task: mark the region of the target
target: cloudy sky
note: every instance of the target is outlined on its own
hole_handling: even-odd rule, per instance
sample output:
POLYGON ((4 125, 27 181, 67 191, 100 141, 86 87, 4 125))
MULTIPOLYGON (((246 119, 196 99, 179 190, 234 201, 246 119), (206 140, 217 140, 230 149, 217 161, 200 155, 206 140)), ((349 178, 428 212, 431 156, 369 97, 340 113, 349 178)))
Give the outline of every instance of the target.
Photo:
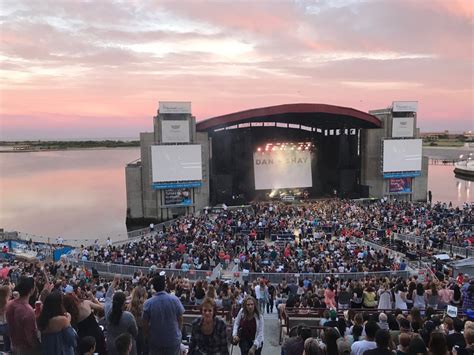
POLYGON ((198 120, 251 108, 296 102, 323 103, 352 107, 363 111, 387 107, 395 100, 419 100, 419 125, 424 131, 447 129, 455 131, 474 129, 473 62, 473 0, 413 0, 213 1, 119 1, 1 0, 0 5, 0 139, 96 137, 138 137, 139 131, 152 131, 152 119, 160 101, 191 101, 193 113, 198 120))

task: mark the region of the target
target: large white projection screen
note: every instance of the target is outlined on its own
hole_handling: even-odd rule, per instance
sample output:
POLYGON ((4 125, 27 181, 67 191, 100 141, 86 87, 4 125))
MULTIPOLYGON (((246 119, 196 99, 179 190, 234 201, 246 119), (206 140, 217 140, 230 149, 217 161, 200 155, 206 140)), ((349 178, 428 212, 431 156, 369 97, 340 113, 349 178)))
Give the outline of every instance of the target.
POLYGON ((185 181, 198 180, 202 180, 201 145, 163 145, 159 146, 151 146, 152 166, 152 174, 153 182, 185 181))
POLYGON ((257 152, 254 153, 254 166, 255 188, 257 190, 285 188, 289 188, 312 187, 311 159, 311 155, 309 151, 288 150, 275 150, 277 151, 257 152))
POLYGON ((422 139, 403 139, 401 140, 384 140, 383 143, 384 148, 383 157, 383 172, 421 171, 422 155, 422 139))

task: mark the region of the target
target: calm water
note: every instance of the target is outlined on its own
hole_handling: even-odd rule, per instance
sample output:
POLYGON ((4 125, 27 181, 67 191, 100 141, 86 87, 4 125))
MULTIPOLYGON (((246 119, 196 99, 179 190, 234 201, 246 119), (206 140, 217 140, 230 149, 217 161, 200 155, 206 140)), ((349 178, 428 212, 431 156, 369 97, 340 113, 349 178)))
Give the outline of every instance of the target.
MULTIPOLYGON (((30 234, 50 237, 54 239, 60 235, 66 239, 105 239, 109 236, 116 240, 126 238, 125 217, 126 213, 125 164, 140 157, 139 147, 130 149, 66 151, 26 153, 0 153, 0 228, 25 232, 30 234)), ((452 166, 442 166, 430 165, 429 170, 429 188, 433 194, 433 201, 453 202, 455 206, 473 200, 470 182, 464 181, 454 177, 452 166)))

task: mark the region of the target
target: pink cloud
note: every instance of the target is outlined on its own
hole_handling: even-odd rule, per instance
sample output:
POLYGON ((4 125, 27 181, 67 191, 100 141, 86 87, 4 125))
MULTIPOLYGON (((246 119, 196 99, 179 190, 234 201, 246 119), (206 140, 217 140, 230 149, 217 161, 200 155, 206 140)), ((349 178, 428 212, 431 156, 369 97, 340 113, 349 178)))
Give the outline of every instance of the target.
POLYGON ((438 125, 447 117, 446 124, 469 128, 473 121, 472 1, 391 1, 347 2, 336 8, 333 2, 236 2, 232 3, 166 2, 158 5, 130 2, 93 5, 75 2, 24 2, 21 9, 3 18, 0 51, 0 106, 2 136, 19 136, 36 128, 41 135, 114 134, 152 130, 151 118, 156 112, 158 101, 175 100, 192 101, 194 114, 199 119, 251 108, 295 102, 315 102, 349 106, 364 110, 385 107, 397 99, 419 100, 423 126, 438 125))

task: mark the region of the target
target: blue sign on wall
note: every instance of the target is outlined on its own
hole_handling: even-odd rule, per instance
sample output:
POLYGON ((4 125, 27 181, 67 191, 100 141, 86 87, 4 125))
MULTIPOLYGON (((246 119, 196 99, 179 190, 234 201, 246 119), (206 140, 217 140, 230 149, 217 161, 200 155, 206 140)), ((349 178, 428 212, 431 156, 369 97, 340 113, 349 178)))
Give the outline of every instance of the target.
POLYGON ((411 171, 407 172, 394 172, 384 173, 383 176, 385 178, 393 178, 412 177, 416 177, 421 176, 421 171, 411 171))
POLYGON ((200 187, 202 186, 202 182, 198 181, 193 181, 195 182, 189 182, 169 183, 152 183, 152 188, 155 190, 163 189, 184 188, 195 188, 200 187))

